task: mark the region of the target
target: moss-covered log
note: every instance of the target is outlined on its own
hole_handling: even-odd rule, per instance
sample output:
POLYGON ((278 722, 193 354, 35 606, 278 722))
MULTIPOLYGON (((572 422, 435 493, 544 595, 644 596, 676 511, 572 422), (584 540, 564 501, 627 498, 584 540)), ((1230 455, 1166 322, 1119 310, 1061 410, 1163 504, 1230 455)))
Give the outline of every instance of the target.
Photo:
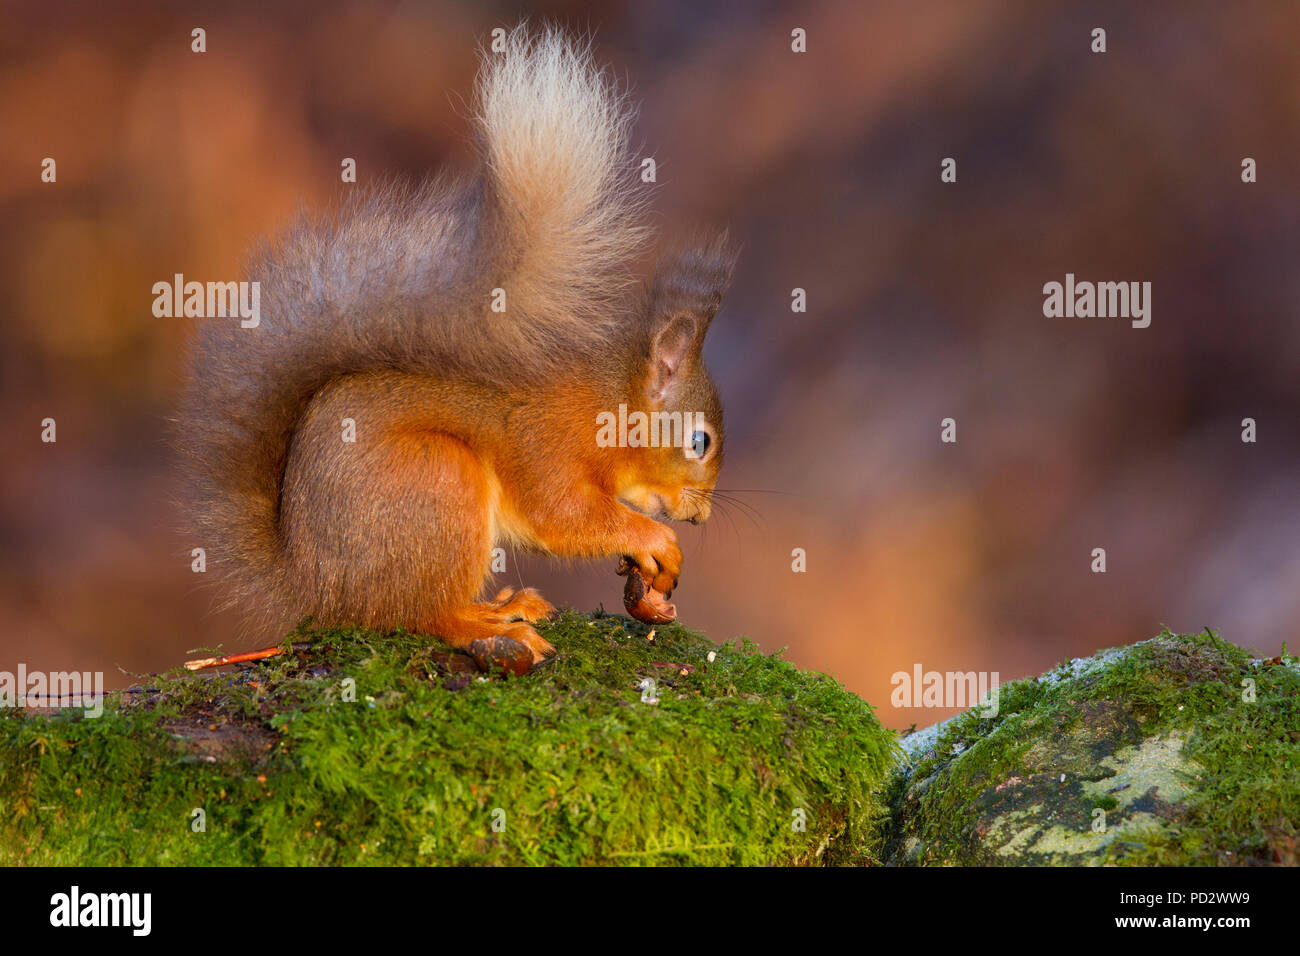
POLYGON ((568 613, 543 628, 562 653, 525 678, 483 678, 467 657, 401 632, 303 631, 290 636, 300 650, 226 675, 198 678, 183 672, 152 679, 148 692, 111 698, 102 717, 10 711, 0 721, 0 864, 63 864, 828 863, 953 864, 1296 864, 1300 828, 1300 669, 1290 656, 1264 662, 1211 634, 1162 636, 1063 665, 1043 676, 1002 686, 995 716, 972 711, 904 739, 907 761, 869 706, 827 677, 803 672, 748 645, 716 647, 678 625, 651 629, 626 617, 568 613))
POLYGON ((183 672, 152 679, 148 693, 112 696, 97 720, 71 710, 48 715, 9 711, 0 721, 0 864, 547 864, 648 863, 763 864, 868 862, 882 784, 897 756, 896 735, 881 726, 869 706, 826 676, 806 673, 749 645, 718 648, 677 625, 650 629, 625 617, 568 613, 542 628, 561 654, 525 678, 482 679, 467 658, 412 635, 342 631, 294 633, 288 641, 315 641, 310 650, 268 660, 232 675, 197 677, 183 672))

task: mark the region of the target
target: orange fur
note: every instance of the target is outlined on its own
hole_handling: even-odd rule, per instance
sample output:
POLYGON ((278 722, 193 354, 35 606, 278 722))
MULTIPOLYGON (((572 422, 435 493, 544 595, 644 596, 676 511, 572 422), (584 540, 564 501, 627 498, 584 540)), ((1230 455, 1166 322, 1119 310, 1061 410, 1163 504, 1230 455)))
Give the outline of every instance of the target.
POLYGON ((723 440, 720 403, 699 352, 730 275, 732 261, 723 238, 685 244, 664 256, 652 285, 638 296, 628 290, 629 259, 645 234, 625 149, 628 109, 584 51, 551 30, 534 37, 519 28, 503 54, 487 54, 478 115, 484 165, 476 178, 365 193, 332 216, 300 222, 255 258, 249 278, 263 282, 263 317, 257 329, 215 321, 202 326, 194 344, 191 381, 177 437, 189 463, 195 544, 207 547, 210 567, 232 584, 231 597, 270 625, 308 616, 327 624, 399 625, 442 636, 459 647, 493 635, 521 641, 538 661, 554 650, 530 626, 552 608, 531 588, 480 602, 493 547, 506 541, 559 556, 631 555, 659 591, 672 591, 682 556, 672 529, 628 505, 685 520, 706 519, 723 440), (707 461, 690 460, 679 448, 600 448, 595 416, 623 404, 633 409, 704 412, 717 442, 707 461), (506 312, 491 311, 492 291, 505 289, 506 312), (344 419, 355 422, 355 442, 343 441, 344 419))

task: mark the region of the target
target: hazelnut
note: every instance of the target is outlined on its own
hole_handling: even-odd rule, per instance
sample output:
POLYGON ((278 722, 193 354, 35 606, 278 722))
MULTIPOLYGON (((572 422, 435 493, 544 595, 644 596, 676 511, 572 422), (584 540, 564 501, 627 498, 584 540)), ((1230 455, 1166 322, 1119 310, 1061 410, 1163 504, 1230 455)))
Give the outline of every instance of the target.
POLYGON ((626 577, 624 589, 624 606, 630 616, 645 623, 657 625, 671 623, 676 619, 677 614, 675 606, 669 602, 664 594, 650 587, 641 570, 625 555, 620 561, 617 573, 626 577))

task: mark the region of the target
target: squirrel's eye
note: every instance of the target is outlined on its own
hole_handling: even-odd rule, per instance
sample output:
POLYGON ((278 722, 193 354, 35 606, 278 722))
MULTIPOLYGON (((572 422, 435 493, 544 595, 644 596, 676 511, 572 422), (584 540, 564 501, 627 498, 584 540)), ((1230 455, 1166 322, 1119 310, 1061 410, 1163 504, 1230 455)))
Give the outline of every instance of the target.
POLYGON ((711 446, 711 437, 706 431, 698 430, 692 434, 688 451, 688 457, 700 460, 706 457, 711 446))

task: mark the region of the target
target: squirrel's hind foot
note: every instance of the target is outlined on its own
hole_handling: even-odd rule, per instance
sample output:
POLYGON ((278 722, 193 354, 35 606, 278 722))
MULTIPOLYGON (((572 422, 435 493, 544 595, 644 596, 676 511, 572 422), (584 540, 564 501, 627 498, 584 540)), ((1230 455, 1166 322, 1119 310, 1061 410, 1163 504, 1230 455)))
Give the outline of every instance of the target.
POLYGON ((533 663, 537 664, 554 656, 557 652, 555 647, 545 639, 530 625, 524 622, 517 622, 509 625, 502 636, 519 642, 528 647, 533 656, 533 663))
POLYGON ((554 606, 544 599, 535 588, 523 588, 517 591, 507 586, 498 592, 491 603, 500 612, 506 616, 506 620, 530 622, 550 617, 555 611, 554 606))
POLYGON ((469 651, 479 664, 498 664, 513 673, 525 673, 530 667, 555 655, 556 648, 541 636, 523 617, 527 614, 536 620, 555 610, 534 589, 524 589, 518 592, 505 588, 494 602, 475 603, 441 620, 426 630, 440 636, 454 647, 469 651))

